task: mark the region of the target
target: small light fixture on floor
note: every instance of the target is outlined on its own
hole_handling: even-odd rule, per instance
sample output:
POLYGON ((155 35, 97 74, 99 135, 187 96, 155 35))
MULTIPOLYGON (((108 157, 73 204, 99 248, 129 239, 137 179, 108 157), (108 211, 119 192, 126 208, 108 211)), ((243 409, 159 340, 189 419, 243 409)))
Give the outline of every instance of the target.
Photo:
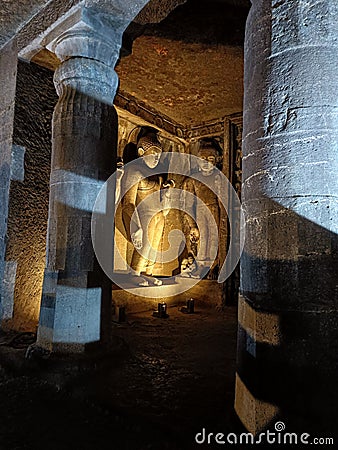
POLYGON ((124 306, 117 306, 115 307, 114 322, 122 323, 126 322, 126 307, 124 306))
POLYGON ((121 324, 121 322, 125 322, 126 320, 126 310, 125 306, 119 306, 118 309, 118 320, 121 324))
POLYGON ((179 310, 183 313, 188 314, 193 314, 194 312, 194 299, 190 298, 187 302, 186 306, 183 307, 179 310))
POLYGON ((168 318, 169 316, 167 313, 167 305, 165 302, 161 302, 159 303, 158 304, 158 309, 155 311, 153 311, 153 315, 154 317, 163 318, 168 318))

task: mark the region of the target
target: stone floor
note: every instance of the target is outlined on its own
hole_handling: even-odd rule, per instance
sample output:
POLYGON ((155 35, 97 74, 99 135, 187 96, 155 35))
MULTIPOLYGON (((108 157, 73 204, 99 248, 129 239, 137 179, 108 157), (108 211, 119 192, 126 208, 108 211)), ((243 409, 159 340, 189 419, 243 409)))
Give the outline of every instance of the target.
POLYGON ((114 352, 99 361, 77 365, 75 370, 70 362, 56 363, 49 360, 28 361, 23 357, 30 338, 25 343, 24 336, 13 341, 12 336, 0 335, 0 450, 27 449, 108 449, 121 450, 164 449, 181 450, 205 447, 195 443, 195 435, 204 428, 211 432, 242 432, 242 427, 233 410, 237 316, 236 307, 229 307, 222 313, 196 305, 196 313, 192 315, 182 314, 177 307, 169 308, 169 318, 163 319, 152 317, 150 312, 127 315, 127 322, 122 324, 114 323, 114 352))

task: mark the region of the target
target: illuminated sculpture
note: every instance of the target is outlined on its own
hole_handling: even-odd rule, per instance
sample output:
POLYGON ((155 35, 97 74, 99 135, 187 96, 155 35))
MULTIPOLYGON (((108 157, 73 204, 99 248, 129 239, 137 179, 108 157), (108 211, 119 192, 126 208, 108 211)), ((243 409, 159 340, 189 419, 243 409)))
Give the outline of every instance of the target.
POLYGON ((189 278, 199 278, 200 276, 198 272, 198 267, 194 257, 193 253, 189 253, 187 257, 188 258, 183 259, 181 263, 180 270, 181 270, 180 274, 182 277, 189 278))
POLYGON ((211 278, 217 270, 218 238, 218 232, 215 234, 215 228, 212 230, 210 219, 196 199, 197 197, 209 210, 218 230, 219 230, 220 220, 219 192, 221 180, 217 170, 216 165, 220 157, 220 148, 217 142, 212 139, 205 139, 200 141, 200 147, 198 153, 198 165, 199 173, 196 178, 188 178, 184 181, 183 186, 184 221, 189 231, 189 239, 188 250, 196 256, 196 260, 199 270, 194 273, 200 273, 201 278, 210 269, 211 278), (204 179, 212 188, 212 190, 205 184, 204 179), (193 195, 184 194, 189 193, 193 195))
POLYGON ((162 281, 152 276, 153 268, 156 261, 156 256, 160 243, 164 226, 164 214, 158 207, 160 200, 160 192, 163 182, 162 176, 152 174, 152 170, 158 165, 162 151, 162 149, 157 137, 157 131, 151 128, 143 127, 139 133, 137 139, 137 154, 141 162, 136 165, 126 165, 122 182, 132 187, 127 191, 122 199, 122 216, 128 240, 133 244, 134 248, 130 265, 133 284, 140 286, 147 286, 151 283, 158 286, 162 284, 162 281), (155 194, 154 198, 141 204, 151 194, 155 194), (145 275, 141 276, 144 271, 145 275))

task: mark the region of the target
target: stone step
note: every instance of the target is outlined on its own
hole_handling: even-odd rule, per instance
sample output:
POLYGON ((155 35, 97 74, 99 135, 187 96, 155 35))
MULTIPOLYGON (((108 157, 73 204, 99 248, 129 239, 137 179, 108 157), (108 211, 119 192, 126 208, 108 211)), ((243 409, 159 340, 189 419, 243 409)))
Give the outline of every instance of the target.
POLYGON ((126 306, 128 311, 143 311, 151 309, 156 309, 158 301, 165 301, 170 306, 181 304, 185 304, 188 299, 193 298, 196 300, 196 305, 200 304, 212 306, 220 305, 222 300, 222 285, 213 280, 199 280, 177 276, 170 278, 160 278, 163 282, 163 286, 150 286, 144 287, 132 285, 128 279, 129 275, 126 272, 115 274, 117 284, 113 286, 112 298, 115 305, 120 306, 126 306))

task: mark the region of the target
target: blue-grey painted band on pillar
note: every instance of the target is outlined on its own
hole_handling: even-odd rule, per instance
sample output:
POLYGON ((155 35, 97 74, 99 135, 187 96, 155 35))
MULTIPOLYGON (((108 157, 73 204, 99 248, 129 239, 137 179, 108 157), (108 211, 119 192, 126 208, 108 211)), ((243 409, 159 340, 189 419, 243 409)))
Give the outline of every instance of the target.
POLYGON ((13 145, 12 148, 11 172, 11 180, 23 182, 24 180, 24 161, 25 151, 26 151, 25 147, 18 145, 13 145))

